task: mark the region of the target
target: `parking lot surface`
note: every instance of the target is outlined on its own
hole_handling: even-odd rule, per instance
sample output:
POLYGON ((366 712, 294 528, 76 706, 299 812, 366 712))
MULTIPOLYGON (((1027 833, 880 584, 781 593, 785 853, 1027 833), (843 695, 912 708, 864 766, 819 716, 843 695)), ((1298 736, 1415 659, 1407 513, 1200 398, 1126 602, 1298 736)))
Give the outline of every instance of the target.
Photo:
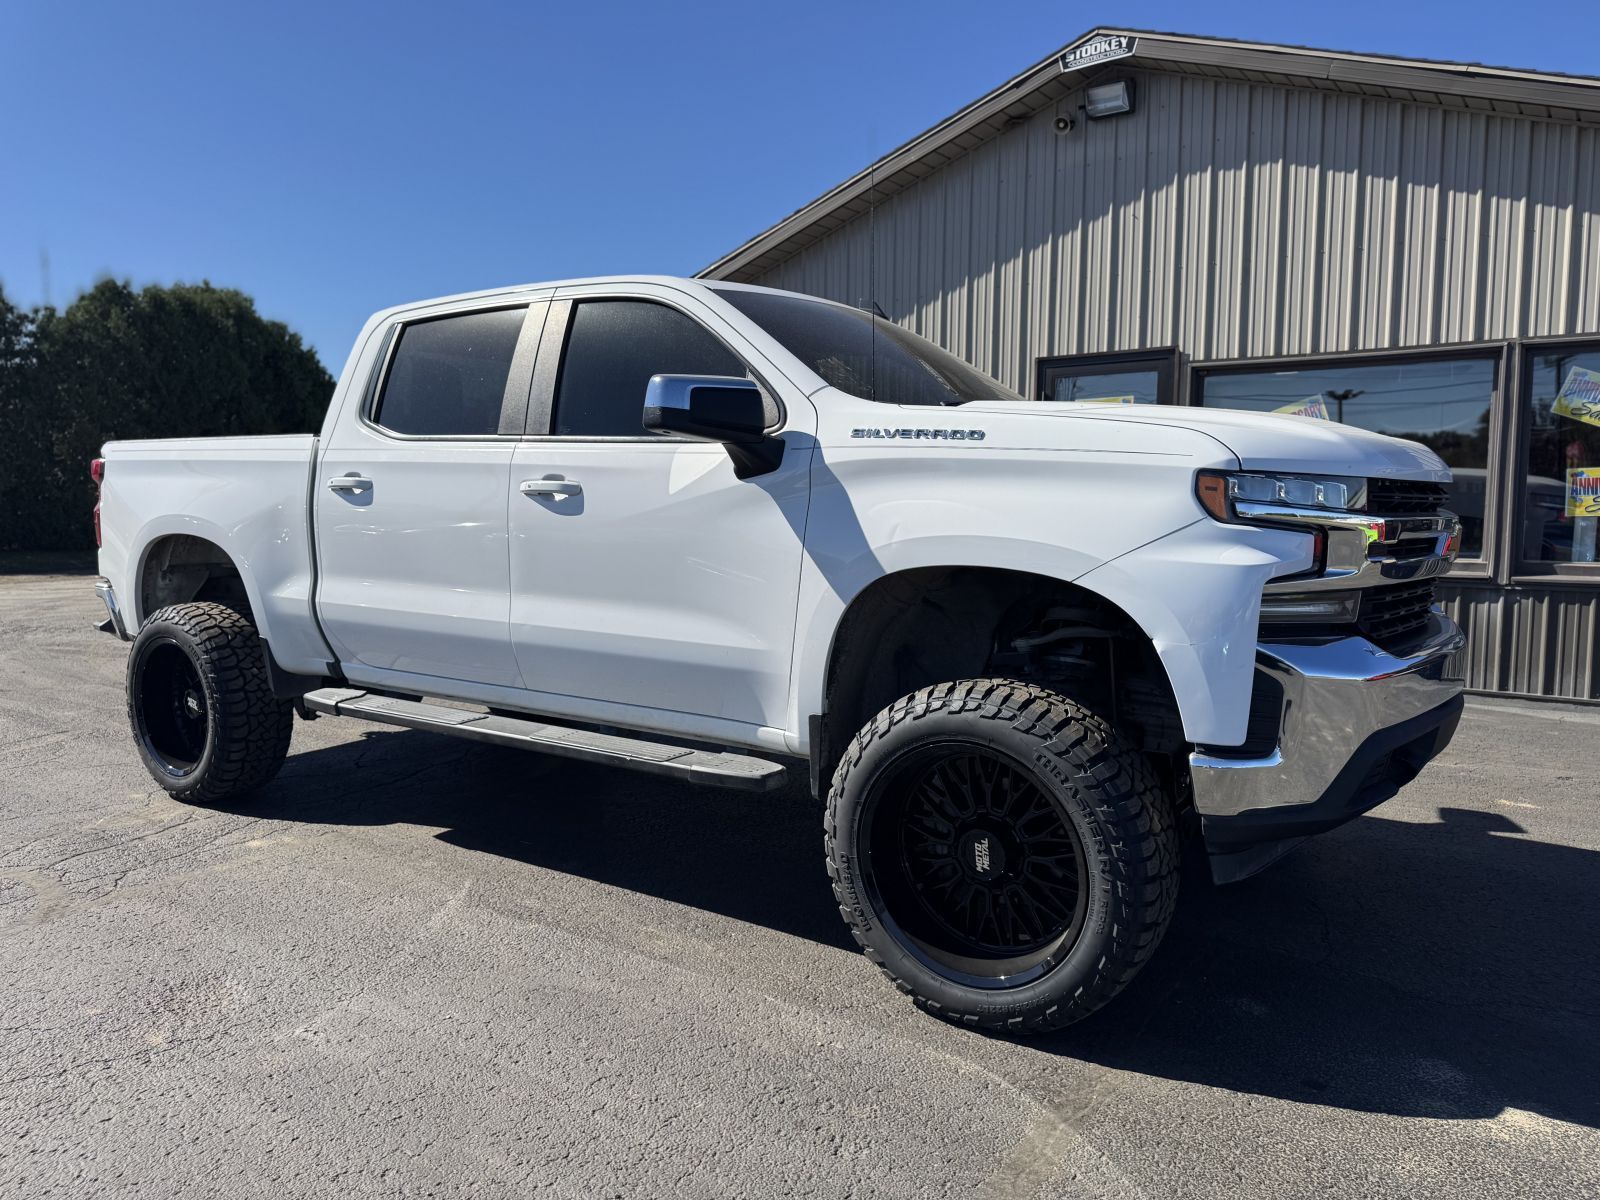
POLYGON ((0 591, 0 1196, 965 1196, 1428 1197, 1595 1196, 1600 1181, 1600 709, 1471 701, 1455 745, 1402 795, 1244 884, 1215 890, 1192 861, 1175 924, 1157 960, 1110 1009, 1058 1036, 1017 1042, 966 1033, 918 1014, 853 947, 834 908, 822 866, 820 811, 803 789, 754 798, 342 719, 297 724, 292 754, 275 784, 226 811, 185 808, 153 785, 133 753, 123 708, 124 645, 96 632, 91 577, 7 576, 0 591))

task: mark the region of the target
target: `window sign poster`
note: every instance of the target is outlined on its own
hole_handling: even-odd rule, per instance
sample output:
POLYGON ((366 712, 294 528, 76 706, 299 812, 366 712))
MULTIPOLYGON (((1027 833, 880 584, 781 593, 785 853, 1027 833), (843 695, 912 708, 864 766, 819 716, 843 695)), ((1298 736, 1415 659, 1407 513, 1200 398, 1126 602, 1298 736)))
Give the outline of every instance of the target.
POLYGON ((1577 467, 1567 469, 1566 515, 1573 517, 1591 517, 1600 516, 1600 467, 1577 467))
POLYGON ((1557 415, 1600 427, 1600 373, 1573 365, 1555 399, 1553 412, 1557 415))
POLYGON ((1285 405, 1273 410, 1274 412, 1305 417, 1322 420, 1331 420, 1323 396, 1319 395, 1304 400, 1285 405))
POLYGON ((1566 515, 1573 520, 1572 562, 1596 562, 1596 531, 1600 521, 1600 467, 1576 467, 1566 471, 1566 515))

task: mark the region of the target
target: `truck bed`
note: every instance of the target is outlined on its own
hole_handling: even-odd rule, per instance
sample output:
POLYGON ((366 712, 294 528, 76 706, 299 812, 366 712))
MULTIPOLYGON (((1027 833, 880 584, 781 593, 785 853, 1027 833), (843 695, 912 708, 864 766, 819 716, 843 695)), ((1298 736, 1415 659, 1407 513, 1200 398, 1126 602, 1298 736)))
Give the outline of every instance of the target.
POLYGON ((317 631, 311 604, 314 574, 308 515, 308 496, 318 437, 307 434, 119 441, 105 445, 106 472, 101 494, 100 573, 113 583, 132 628, 137 628, 154 602, 148 584, 171 553, 182 554, 181 537, 199 538, 219 546, 241 565, 257 627, 284 669, 317 673, 325 669, 329 654, 317 631))

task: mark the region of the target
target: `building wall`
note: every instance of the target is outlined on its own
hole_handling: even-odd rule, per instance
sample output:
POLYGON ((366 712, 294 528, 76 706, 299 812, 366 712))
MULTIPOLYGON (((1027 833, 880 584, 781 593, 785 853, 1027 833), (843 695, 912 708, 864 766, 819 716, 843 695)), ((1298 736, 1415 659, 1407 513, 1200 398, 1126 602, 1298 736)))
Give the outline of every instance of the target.
POLYGON ((1600 331, 1600 129, 1338 93, 1142 71, 1133 114, 1096 122, 1081 119, 1078 93, 1028 119, 877 206, 754 281, 856 303, 875 300, 890 317, 956 352, 1013 387, 1028 391, 1035 357, 1177 345, 1193 360, 1308 354, 1600 331), (1053 130, 1058 113, 1079 119, 1072 133, 1053 130))
MULTIPOLYGON (((1176 345, 1191 362, 1600 333, 1600 129, 1350 94, 1141 71, 1134 114, 1093 123, 1082 120, 1076 93, 941 168, 753 281, 855 303, 875 300, 891 318, 945 346, 1027 395, 1036 358, 1176 345), (1072 133, 1054 131, 1057 114, 1079 119, 1072 133)), ((1475 689, 1578 699, 1600 699, 1600 588, 1518 579, 1507 560, 1491 578, 1451 580, 1441 597, 1469 634, 1464 666, 1475 689)))
POLYGON ((1468 642, 1462 657, 1467 686, 1476 691, 1577 700, 1600 700, 1600 592, 1593 588, 1551 587, 1525 582, 1507 588, 1487 581, 1458 581, 1447 579, 1439 594, 1446 612, 1466 631, 1468 642))

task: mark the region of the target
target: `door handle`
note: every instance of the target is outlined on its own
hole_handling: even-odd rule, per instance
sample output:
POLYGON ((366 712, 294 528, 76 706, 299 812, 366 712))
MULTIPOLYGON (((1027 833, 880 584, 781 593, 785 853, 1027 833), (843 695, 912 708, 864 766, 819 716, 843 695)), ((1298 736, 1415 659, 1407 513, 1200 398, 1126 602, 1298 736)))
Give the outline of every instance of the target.
POLYGON ((540 479, 522 481, 518 488, 522 494, 530 496, 545 496, 558 500, 581 493, 582 487, 577 481, 561 479, 540 479))
POLYGON ((368 490, 372 488, 372 480, 358 475, 348 475, 327 480, 327 486, 330 490, 357 492, 368 490))

